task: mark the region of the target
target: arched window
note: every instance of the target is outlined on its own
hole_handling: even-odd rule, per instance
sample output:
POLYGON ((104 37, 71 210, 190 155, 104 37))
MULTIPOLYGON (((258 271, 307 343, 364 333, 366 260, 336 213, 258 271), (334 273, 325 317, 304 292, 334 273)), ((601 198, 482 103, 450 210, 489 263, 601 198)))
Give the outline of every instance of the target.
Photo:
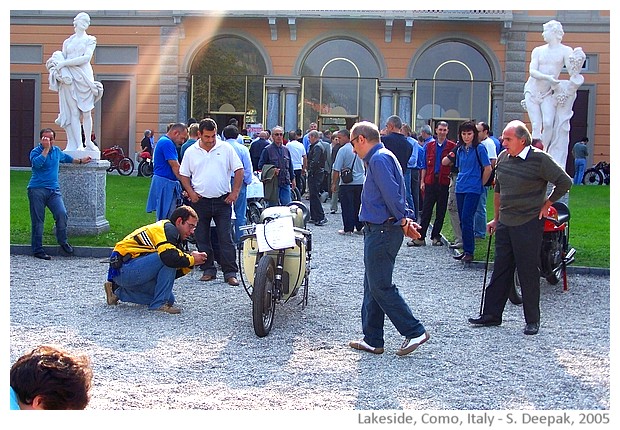
POLYGON ((367 119, 374 120, 375 114, 377 87, 377 79, 380 75, 380 69, 371 52, 366 48, 355 41, 343 39, 331 39, 321 43, 311 50, 305 59, 301 71, 303 79, 303 126, 307 127, 310 122, 320 122, 322 128, 350 127, 357 119, 367 119))
POLYGON ((413 69, 415 102, 414 103, 414 115, 416 128, 438 119, 448 120, 450 124, 450 132, 456 132, 455 125, 465 119, 474 119, 480 121, 490 122, 491 86, 492 76, 490 67, 483 55, 473 47, 463 42, 449 41, 433 45, 420 55, 413 69))
POLYGON ((212 41, 197 54, 191 68, 190 116, 200 119, 209 116, 217 121, 219 129, 226 125, 232 116, 238 120, 240 127, 244 127, 248 124, 262 121, 264 77, 266 73, 266 65, 264 59, 254 45, 247 41, 238 37, 230 36, 224 36, 212 41))

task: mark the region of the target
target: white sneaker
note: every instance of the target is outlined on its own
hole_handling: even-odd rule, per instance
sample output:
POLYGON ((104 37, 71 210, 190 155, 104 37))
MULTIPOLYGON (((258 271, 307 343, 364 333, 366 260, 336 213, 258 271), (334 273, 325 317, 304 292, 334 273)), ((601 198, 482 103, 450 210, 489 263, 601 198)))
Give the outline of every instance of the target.
POLYGON ((413 338, 406 338, 403 343, 400 349, 395 354, 399 356, 403 356, 408 354, 414 351, 421 345, 427 341, 430 337, 427 332, 426 332, 421 335, 417 337, 413 338))

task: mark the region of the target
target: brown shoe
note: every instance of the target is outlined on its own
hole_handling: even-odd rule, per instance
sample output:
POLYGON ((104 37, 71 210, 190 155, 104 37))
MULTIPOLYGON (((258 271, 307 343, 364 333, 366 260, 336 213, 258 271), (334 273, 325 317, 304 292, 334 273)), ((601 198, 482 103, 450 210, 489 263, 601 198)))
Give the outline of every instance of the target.
POLYGON ((159 308, 155 310, 159 311, 164 312, 171 314, 177 314, 181 313, 181 310, 178 308, 168 304, 164 304, 159 308))
POLYGON ((106 296, 106 300, 108 305, 117 305, 119 300, 119 298, 114 294, 113 289, 113 283, 109 281, 104 282, 104 287, 106 296))
POLYGON ((207 274, 205 273, 200 279, 200 281, 210 281, 216 279, 216 275, 207 274))
POLYGON ((399 356, 403 356, 408 354, 414 351, 421 345, 427 341, 430 337, 426 332, 421 335, 415 338, 406 338, 403 343, 400 349, 395 353, 399 356))
POLYGON ((375 354, 381 354, 384 352, 384 348, 380 347, 373 347, 369 345, 363 340, 358 340, 360 341, 350 341, 349 344, 350 347, 359 350, 369 352, 375 354))
POLYGON ((236 277, 231 277, 226 280, 226 281, 229 285, 234 286, 238 286, 239 284, 239 282, 236 277))

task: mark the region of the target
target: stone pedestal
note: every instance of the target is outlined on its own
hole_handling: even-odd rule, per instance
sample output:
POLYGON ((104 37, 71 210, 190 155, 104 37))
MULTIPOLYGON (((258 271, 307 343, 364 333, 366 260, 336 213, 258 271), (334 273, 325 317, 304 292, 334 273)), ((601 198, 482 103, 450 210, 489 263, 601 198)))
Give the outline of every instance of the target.
POLYGON ((106 170, 110 164, 107 160, 94 160, 85 165, 60 163, 59 178, 60 188, 68 214, 68 221, 67 232, 69 236, 90 235, 95 235, 109 231, 110 227, 105 217, 106 209, 106 170))

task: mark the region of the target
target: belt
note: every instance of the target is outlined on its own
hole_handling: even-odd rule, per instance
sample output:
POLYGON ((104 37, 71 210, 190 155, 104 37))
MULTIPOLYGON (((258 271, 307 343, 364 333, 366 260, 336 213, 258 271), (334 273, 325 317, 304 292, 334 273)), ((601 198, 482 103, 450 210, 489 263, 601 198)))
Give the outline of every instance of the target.
POLYGON ((376 224, 378 223, 363 222, 364 225, 370 225, 368 226, 375 225, 392 225, 396 222, 396 218, 394 217, 390 217, 382 223, 376 224))
POLYGON ((227 193, 222 195, 218 197, 216 197, 210 198, 201 196, 201 199, 210 200, 216 200, 225 199, 231 193, 227 193))

